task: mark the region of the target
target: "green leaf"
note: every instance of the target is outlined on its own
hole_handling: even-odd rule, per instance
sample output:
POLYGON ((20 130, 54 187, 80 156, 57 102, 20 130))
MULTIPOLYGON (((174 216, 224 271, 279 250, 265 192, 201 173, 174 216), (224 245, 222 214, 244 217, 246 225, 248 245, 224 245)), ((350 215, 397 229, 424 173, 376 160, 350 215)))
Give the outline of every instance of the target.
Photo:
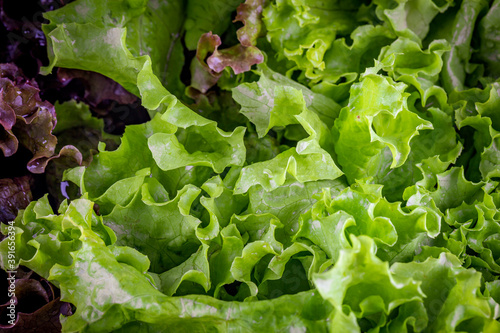
POLYGON ((394 3, 382 0, 383 1, 376 1, 377 6, 376 11, 378 17, 387 22, 397 35, 407 37, 419 41, 424 39, 430 29, 430 24, 437 14, 445 12, 452 3, 448 0, 437 3, 431 0, 419 0, 415 1, 399 0, 394 3))
POLYGON ((258 240, 248 244, 243 248, 241 256, 235 258, 231 266, 231 273, 235 279, 244 283, 248 286, 251 296, 256 296, 258 292, 258 288, 251 278, 251 273, 255 265, 265 256, 269 254, 276 254, 271 245, 267 242, 258 240))
POLYGON ((500 67, 498 61, 499 42, 495 34, 499 31, 500 27, 499 21, 500 15, 500 2, 496 0, 491 5, 488 12, 481 20, 479 24, 480 44, 479 57, 487 64, 485 72, 489 75, 498 78, 500 75, 500 67))
POLYGON ((161 291, 168 296, 175 294, 180 285, 184 281, 190 281, 201 285, 207 292, 210 288, 210 280, 209 265, 207 257, 208 245, 202 244, 197 252, 193 253, 190 257, 181 264, 159 275, 161 283, 161 291))
POLYGON ((150 168, 150 172, 157 178, 159 178, 159 170, 147 145, 149 137, 155 133, 174 133, 176 127, 161 120, 161 115, 157 115, 149 122, 138 125, 127 126, 125 133, 122 137, 120 146, 115 151, 104 151, 104 145, 101 145, 99 154, 95 156, 91 164, 86 168, 82 178, 82 184, 76 184, 81 186, 82 192, 88 192, 90 198, 96 198, 102 195, 114 184, 121 180, 135 176, 138 171, 146 168, 150 168))
POLYGON ((332 329, 341 330, 360 330, 355 318, 373 318, 375 327, 383 326, 389 314, 400 305, 414 301, 421 301, 424 296, 420 288, 420 283, 411 278, 402 277, 392 273, 387 262, 383 262, 375 256, 376 246, 371 238, 364 236, 358 238, 351 236, 353 248, 341 252, 338 260, 332 269, 324 273, 316 274, 313 278, 314 283, 320 294, 334 306, 335 311, 331 318, 332 322, 332 329), (375 321, 378 316, 381 322, 375 321))
POLYGON ((399 202, 389 203, 382 195, 380 186, 376 185, 356 184, 335 195, 325 189, 321 197, 300 219, 300 229, 295 238, 296 242, 306 238, 321 248, 335 263, 341 250, 352 248, 349 239, 349 234, 370 236, 377 242, 378 246, 377 256, 386 261, 392 262, 412 260, 415 255, 421 251, 421 247, 439 234, 441 217, 436 210, 418 206, 409 206, 402 208, 399 202), (337 230, 333 234, 331 230, 337 230))
POLYGON ((232 89, 233 99, 242 106, 241 111, 256 127, 259 137, 263 137, 269 130, 275 126, 285 126, 291 124, 299 124, 294 115, 301 113, 302 100, 296 90, 301 91, 306 107, 317 114, 320 118, 327 126, 331 127, 338 116, 341 107, 333 101, 319 94, 316 94, 300 84, 270 69, 264 64, 257 66, 260 73, 259 81, 250 83, 244 83, 232 89))
POLYGON ((245 155, 245 150, 243 142, 244 128, 240 126, 231 133, 225 132, 219 129, 216 122, 208 120, 198 115, 174 99, 163 114, 162 119, 171 124, 175 125, 179 128, 176 133, 154 133, 148 139, 148 145, 153 157, 160 169, 166 171, 188 166, 208 166, 213 168, 215 172, 220 173, 228 166, 243 166, 245 155))
POLYGON ((349 35, 352 44, 343 37, 338 38, 333 42, 332 46, 325 54, 324 60, 325 64, 325 68, 322 74, 322 80, 311 88, 315 92, 323 94, 333 99, 338 102, 342 102, 349 98, 349 88, 359 77, 359 73, 363 72, 366 68, 374 65, 374 61, 380 53, 381 48, 391 43, 396 37, 387 27, 379 25, 373 25, 368 24, 359 26, 349 35))
POLYGON ((75 100, 72 100, 61 104, 56 102, 54 106, 56 111, 57 117, 57 123, 54 129, 53 133, 56 134, 72 128, 83 126, 95 129, 101 130, 104 128, 104 124, 103 120, 93 117, 87 105, 83 103, 76 102, 75 100))
MULTIPOLYGON (((66 171, 64 179, 79 185, 82 198, 62 202, 56 215, 47 196, 29 205, 13 223, 1 225, 1 232, 9 237, 0 241, 0 267, 24 265, 60 287, 62 300, 76 307, 74 315, 61 317, 64 332, 422 332, 499 332, 500 259, 500 151, 500 132, 497 33, 498 0, 403 0, 389 1, 253 0, 241 1, 77 0, 45 15, 49 65, 42 70, 45 74, 55 66, 81 69, 106 75, 138 96, 152 119, 144 124, 127 125, 118 148, 101 142, 91 164, 66 171)), ((101 132, 103 122, 92 120, 85 105, 72 102, 58 105, 59 122, 54 132, 62 138, 85 125, 101 132)), ((32 104, 25 98, 19 107, 16 89, 0 95, 0 121, 6 129, 3 149, 11 148, 12 109, 32 104)), ((1 82, 19 87, 26 83, 18 73, 1 82)), ((28 124, 32 113, 22 111, 19 118, 28 124)))
MULTIPOLYGON (((485 191, 482 187, 486 185, 486 189, 491 186, 482 183, 475 183, 468 181, 464 178, 464 169, 455 167, 438 175, 432 175, 432 179, 427 180, 426 186, 420 186, 419 182, 405 191, 404 197, 408 205, 417 205, 422 196, 431 198, 437 207, 444 213, 447 209, 457 207, 464 202, 470 204, 477 200, 482 201, 485 191)), ((426 180, 424 179, 421 184, 425 184, 426 180)))
POLYGON ((463 330, 466 326, 475 331, 489 331, 485 327, 499 327, 486 297, 482 296, 479 291, 481 283, 481 274, 471 269, 464 269, 457 258, 450 254, 443 253, 437 258, 430 258, 421 263, 397 263, 391 267, 391 271, 396 275, 421 282, 420 287, 425 296, 423 302, 428 322, 426 331, 447 331, 451 332, 463 330))
POLYGON ((266 191, 263 187, 259 186, 252 187, 248 192, 249 200, 249 205, 246 214, 259 214, 268 213, 277 217, 284 226, 283 230, 287 236, 280 240, 285 244, 289 244, 291 238, 299 229, 299 217, 304 213, 310 209, 317 200, 316 194, 321 193, 324 188, 328 188, 332 196, 335 196, 347 186, 341 177, 334 180, 324 180, 302 183, 288 177, 284 184, 271 191, 266 191))
MULTIPOLYGON (((95 236, 108 245, 112 244, 116 241, 116 237, 111 229, 103 224, 102 218, 93 212, 93 203, 86 199, 78 199, 68 205, 65 201, 60 208, 60 215, 55 215, 52 210, 47 195, 38 200, 33 202, 23 211, 19 214, 13 225, 15 229, 15 266, 22 265, 38 272, 43 276, 47 277, 52 266, 57 263, 65 265, 71 264, 72 260, 70 252, 79 249, 82 245, 82 241, 78 239, 86 229, 93 228, 95 236)), ((2 268, 7 270, 8 264, 8 237, 0 243, 0 248, 4 249, 0 261, 2 268)), ((3 224, 2 233, 7 234, 8 226, 3 224)))
POLYGON ((162 273, 180 264, 198 249, 200 242, 196 235, 197 228, 202 221, 189 214, 194 200, 198 197, 201 190, 189 184, 178 192, 174 199, 156 202, 152 199, 154 186, 157 181, 151 177, 148 182, 144 183, 134 194, 133 199, 126 205, 116 205, 108 215, 104 216, 104 220, 107 226, 114 230, 117 236, 117 244, 134 248, 149 257, 152 272, 162 273))
MULTIPOLYGON (((445 217, 446 222, 452 226, 460 229, 464 235, 468 249, 473 249, 475 256, 466 255, 472 260, 482 258, 481 269, 485 268, 494 273, 500 273, 500 266, 496 261, 500 244, 497 239, 500 231, 500 224, 497 216, 497 208, 491 195, 485 194, 482 203, 468 204, 464 203, 458 207, 448 210, 445 217)), ((471 264, 475 267, 477 265, 471 264)))
MULTIPOLYGON (((295 116, 296 120, 301 124, 304 129, 309 135, 309 137, 298 142, 296 147, 287 150, 270 160, 253 164, 242 169, 240 176, 235 186, 235 194, 247 192, 250 187, 259 184, 268 191, 272 190, 284 184, 288 173, 301 182, 320 180, 332 180, 336 179, 342 175, 342 171, 338 168, 329 152, 333 150, 330 132, 328 128, 319 118, 316 114, 306 108, 303 98, 301 113, 295 116), (322 165, 321 169, 316 168, 315 165, 322 165)), ((296 95, 301 93, 295 90, 296 95)))
POLYGON ((357 24, 356 19, 356 10, 360 4, 356 1, 351 3, 343 2, 330 2, 283 0, 279 0, 265 8, 263 14, 263 20, 268 31, 267 38, 280 58, 286 58, 295 63, 297 67, 305 72, 305 76, 310 79, 318 79, 325 68, 324 56, 326 51, 330 48, 337 34, 347 34, 353 31, 357 24))
POLYGON ((403 165, 411 151, 410 142, 414 136, 418 135, 420 130, 427 129, 432 129, 432 124, 409 110, 407 102, 409 94, 404 92, 406 85, 402 83, 396 83, 390 78, 368 72, 363 77, 360 83, 353 85, 350 91, 351 95, 348 106, 342 109, 339 117, 335 122, 336 139, 335 150, 343 171, 351 183, 355 180, 374 176, 385 163, 391 161, 390 169, 403 165))
MULTIPOLYGON (((149 259, 132 248, 112 245, 116 241, 113 231, 103 225, 100 217, 93 212, 92 203, 85 199, 78 199, 69 204, 65 203, 59 208, 60 215, 54 215, 46 198, 31 204, 17 223, 28 235, 27 239, 22 239, 22 233, 18 232, 20 263, 38 272, 60 287, 63 300, 74 304, 78 310, 71 316, 62 318, 63 331, 101 331, 137 329, 158 331, 166 327, 182 331, 191 329, 222 328, 242 330, 248 333, 257 329, 289 330, 290 327, 326 331, 325 319, 332 309, 310 291, 269 301, 242 303, 219 301, 207 296, 168 297, 156 289, 153 278, 147 273, 149 259), (65 245, 55 248, 59 243, 53 241, 54 237, 66 237, 67 243, 73 242, 74 246, 65 245), (36 240, 43 240, 44 235, 52 239, 52 243, 36 240), (86 290, 87 292, 75 293, 71 290, 86 290), (33 248, 27 243, 30 239, 33 245, 40 244, 33 248), (300 304, 300 311, 296 306, 300 304), (33 238, 34 233, 39 234, 33 238)), ((192 272, 187 261, 182 267, 187 275, 171 274, 160 287, 168 287, 170 281, 175 284, 180 280, 197 279, 203 276, 192 272)), ((1 243, 2 248, 7 243, 7 239, 1 243)), ((207 255, 203 249, 201 259, 207 255)))
POLYGON ((442 30, 447 32, 445 37, 451 45, 451 51, 445 54, 443 59, 445 64, 441 76, 445 90, 449 93, 455 90, 459 91, 465 89, 465 84, 466 74, 470 74, 476 67, 469 63, 471 56, 471 42, 473 35, 476 20, 480 14, 487 6, 489 2, 482 0, 468 0, 462 2, 459 10, 454 18, 445 23, 450 27, 442 30))
POLYGON ((259 82, 248 83, 244 83, 233 90, 233 97, 242 107, 241 111, 256 127, 257 132, 260 138, 264 137, 270 129, 276 126, 286 126, 292 124, 297 124, 298 122, 294 116, 303 111, 304 100, 300 93, 292 87, 286 86, 273 85, 265 76, 261 76, 259 82))
POLYGON ((236 257, 241 256, 244 244, 240 233, 234 224, 230 224, 223 229, 221 231, 222 244, 220 249, 211 256, 210 261, 210 268, 212 284, 213 294, 215 298, 218 298, 222 287, 235 281, 235 279, 230 269, 236 257))
POLYGON ((50 64, 41 71, 48 74, 54 66, 87 70, 97 72, 113 79, 134 94, 138 95, 137 82, 137 76, 147 61, 151 60, 154 73, 169 86, 171 82, 166 82, 171 70, 176 71, 171 61, 182 55, 182 49, 174 47, 175 52, 169 52, 176 42, 175 35, 180 31, 184 18, 182 1, 174 1, 164 2, 156 0, 144 1, 137 1, 132 4, 127 1, 106 1, 82 0, 43 15, 51 22, 44 25, 43 30, 47 37, 48 49, 50 64), (91 39, 85 38, 92 35, 91 39), (120 64, 119 68, 114 64, 120 64))

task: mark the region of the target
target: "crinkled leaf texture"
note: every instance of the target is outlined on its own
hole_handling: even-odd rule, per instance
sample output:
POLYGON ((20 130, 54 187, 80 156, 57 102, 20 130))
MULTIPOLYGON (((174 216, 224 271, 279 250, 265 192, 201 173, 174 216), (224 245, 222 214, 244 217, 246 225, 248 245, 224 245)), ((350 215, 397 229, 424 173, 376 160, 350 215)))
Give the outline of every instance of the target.
MULTIPOLYGON (((115 234, 94 211, 92 202, 84 198, 61 204, 58 215, 53 213, 46 197, 31 204, 15 222, 18 262, 39 272, 61 288, 62 299, 76 305, 77 310, 72 316, 62 317, 62 331, 78 331, 95 332, 116 330, 131 331, 161 331, 167 328, 182 331, 208 329, 249 332, 260 330, 286 331, 297 328, 321 332, 330 329, 359 331, 384 327, 395 332, 411 327, 417 331, 447 330, 452 332, 467 325, 493 331, 499 328, 496 311, 498 304, 480 292, 480 273, 462 267, 460 262, 453 254, 443 253, 420 262, 396 263, 391 266, 377 256, 377 247, 373 239, 365 235, 356 236, 352 234, 339 252, 332 268, 323 273, 326 266, 314 268, 311 277, 319 292, 306 291, 269 300, 242 302, 229 302, 202 295, 168 297, 183 281, 201 282, 207 278, 200 269, 217 268, 215 279, 219 284, 232 280, 231 276, 249 285, 250 290, 256 287, 250 277, 248 268, 256 264, 265 255, 283 251, 279 258, 270 261, 263 280, 271 281, 274 274, 284 273, 277 260, 290 260, 291 255, 308 251, 315 255, 309 258, 321 261, 321 253, 309 244, 298 241, 284 252, 276 242, 275 231, 282 227, 263 215, 249 215, 238 217, 221 231, 222 246, 213 259, 207 260, 207 253, 214 244, 206 243, 181 265, 159 275, 147 272, 150 264, 149 258, 131 247, 118 245, 115 234), (231 275, 224 278, 221 270, 229 264, 231 275), (239 248, 240 256, 235 257, 230 254, 239 248), (249 243, 243 248, 244 237, 249 243)), ((214 200, 224 194, 223 183, 214 178, 202 186, 214 200)), ((330 207, 342 206, 347 212, 352 205, 347 190, 337 194, 330 207)), ((372 184, 362 191, 381 194, 372 184)), ((204 205, 212 212, 210 202, 217 205, 217 200, 211 201, 206 197, 204 205)), ((7 258, 2 256, 1 265, 5 267, 7 258)), ((3 240, 0 247, 5 247, 8 240, 3 240)), ((199 230, 198 238, 205 233, 199 230)))
MULTIPOLYGON (((152 119, 147 123, 127 126, 119 147, 111 152, 102 144, 90 165, 65 172, 65 179, 78 184, 83 197, 60 206, 58 215, 53 213, 46 198, 30 204, 15 220, 16 261, 47 277, 61 288, 63 300, 75 304, 76 314, 62 318, 64 331, 177 331, 263 332, 298 331, 325 332, 499 332, 500 214, 498 151, 500 126, 496 42, 498 1, 468 0, 457 2, 424 0, 363 2, 302 0, 250 1, 101 1, 81 0, 46 15, 50 65, 92 70, 110 77, 141 98, 152 119), (185 81, 181 35, 188 50, 199 49, 191 64, 191 83, 185 81), (239 30, 230 25, 231 12, 243 25, 239 30), (194 98, 193 111, 182 103, 186 96, 194 98), (234 76, 261 61, 256 70, 234 76)), ((0 242, 2 267, 7 264, 7 241, 0 242)))
POLYGON ((302 85, 270 69, 264 64, 257 66, 260 73, 259 81, 250 83, 244 83, 232 89, 233 97, 242 107, 240 111, 243 114, 255 125, 259 137, 263 137, 267 134, 269 130, 276 126, 285 126, 299 122, 293 117, 301 111, 300 106, 296 105, 301 103, 301 98, 297 91, 301 92, 305 103, 306 107, 314 111, 325 124, 330 127, 334 125, 334 120, 337 118, 341 108, 336 102, 320 94, 316 94, 302 85))
POLYGON ((50 72, 54 66, 86 70, 100 73, 116 81, 129 91, 138 95, 137 78, 148 59, 155 74, 173 91, 178 91, 180 82, 179 76, 183 60, 178 33, 181 29, 184 20, 183 1, 107 1, 86 0, 71 3, 54 12, 48 12, 44 14, 50 22, 42 27, 47 39, 50 65, 42 69, 43 74, 50 72))
MULTIPOLYGON (((65 203, 59 208, 60 215, 54 215, 46 198, 31 204, 17 222, 18 262, 41 273, 61 288, 62 298, 76 305, 77 309, 73 315, 62 318, 63 331, 103 332, 119 329, 126 331, 158 331, 171 328, 177 331, 185 331, 205 329, 232 330, 247 332, 271 328, 276 331, 297 328, 323 331, 327 328, 324 319, 331 309, 323 300, 312 292, 305 292, 268 301, 241 303, 219 301, 209 296, 169 297, 157 290, 153 278, 147 273, 149 259, 132 248, 114 245, 116 237, 112 230, 103 225, 101 217, 95 214, 92 202, 86 199, 78 199, 69 204, 65 203), (72 292, 72 290, 85 290, 86 292, 72 292), (32 239, 29 243, 21 240, 32 239)), ((165 275, 161 281, 168 281, 165 275)), ((4 240, 0 246, 7 245, 4 240)), ((7 261, 2 261, 3 268, 7 261)))
POLYGON ((321 79, 323 70, 325 70, 325 54, 332 46, 337 34, 348 34, 354 30, 357 25, 356 18, 356 11, 361 3, 357 1, 349 2, 325 2, 311 1, 279 0, 266 7, 263 13, 265 25, 268 31, 267 38, 281 59, 285 58, 295 63, 298 69, 304 70, 306 78, 316 80, 321 79))
POLYGON ((420 252, 423 245, 427 244, 439 235, 441 219, 438 210, 426 207, 412 206, 401 207, 400 202, 390 203, 382 196, 382 188, 378 185, 356 184, 334 195, 328 190, 324 190, 319 199, 310 210, 301 216, 299 221, 300 227, 299 231, 295 236, 295 240, 308 239, 325 251, 328 257, 336 261, 340 250, 350 248, 349 235, 365 235, 375 240, 378 245, 377 257, 389 262, 405 262, 413 260, 414 256, 420 252), (337 230, 338 232, 330 233, 326 230, 337 230))
POLYGON ((288 149, 270 160, 256 163, 243 168, 235 187, 235 193, 245 193, 251 187, 257 184, 262 185, 267 191, 272 190, 285 183, 287 173, 291 175, 301 182, 329 179, 333 180, 341 176, 342 172, 337 166, 330 152, 333 152, 332 137, 328 126, 320 119, 318 115, 308 109, 301 91, 291 87, 279 87, 274 91, 277 93, 276 104, 271 112, 276 114, 275 118, 271 115, 272 125, 285 126, 291 124, 300 124, 309 136, 298 142, 296 147, 288 149))
POLYGON ((348 105, 342 109, 334 127, 336 134, 335 150, 342 168, 351 183, 356 179, 362 179, 375 176, 381 166, 390 161, 390 168, 400 167, 406 160, 411 150, 410 142, 421 130, 432 129, 432 124, 408 109, 408 101, 409 93, 405 92, 406 87, 405 83, 395 82, 390 78, 376 74, 369 69, 363 76, 360 82, 352 86, 348 105))
POLYGON ((331 330, 359 332, 379 329, 383 327, 390 332, 403 332, 413 331, 436 332, 443 331, 454 332, 465 327, 479 331, 493 332, 500 328, 500 324, 496 321, 498 305, 480 293, 481 281, 481 273, 463 268, 459 260, 451 254, 441 253, 438 258, 429 258, 423 262, 397 263, 391 266, 376 257, 376 246, 371 238, 364 236, 351 236, 352 249, 342 251, 338 261, 331 270, 314 276, 314 281, 322 297, 329 301, 335 309, 331 315, 331 330))

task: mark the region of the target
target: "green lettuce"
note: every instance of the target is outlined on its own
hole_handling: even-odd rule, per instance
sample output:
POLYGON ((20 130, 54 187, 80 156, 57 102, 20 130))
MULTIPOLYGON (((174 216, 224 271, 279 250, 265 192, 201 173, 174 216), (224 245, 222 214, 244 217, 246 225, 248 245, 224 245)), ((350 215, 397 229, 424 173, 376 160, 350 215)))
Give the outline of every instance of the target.
MULTIPOLYGON (((55 213, 47 196, 33 202, 0 230, 9 237, 0 242, 0 267, 25 266, 60 287, 62 300, 74 304, 76 312, 60 318, 64 332, 209 332, 500 332, 500 189, 499 185, 500 105, 498 73, 498 1, 472 0, 452 1, 320 1, 316 0, 232 1, 78 0, 45 15, 50 65, 43 72, 59 67, 96 71, 116 81, 140 98, 151 119, 143 124, 128 125, 117 148, 101 142, 90 164, 65 171, 64 180, 76 184, 80 193, 70 201, 64 200, 55 213), (17 244, 14 259, 8 257, 9 240, 17 244)), ((74 130, 76 124, 101 129, 103 124, 90 117, 85 106, 73 102, 57 106, 66 115, 54 130, 58 134, 74 130)))
POLYGON ((367 70, 359 83, 353 85, 350 91, 351 97, 347 106, 341 110, 339 117, 335 120, 335 151, 346 175, 351 183, 355 179, 362 179, 376 176, 378 169, 389 163, 391 169, 402 166, 407 159, 411 150, 410 142, 421 130, 432 129, 432 123, 424 119, 410 110, 408 105, 409 93, 405 93, 406 85, 401 82, 395 82, 391 78, 376 74, 377 68, 367 70))
POLYGON ((50 22, 42 27, 47 37, 50 64, 41 71, 45 73, 50 72, 54 66, 73 68, 98 72, 113 79, 134 94, 138 95, 137 82, 137 75, 143 68, 147 60, 151 59, 154 73, 173 91, 177 91, 181 83, 179 78, 183 56, 179 40, 179 35, 184 19, 183 1, 99 1, 90 0, 74 2, 56 12, 49 12, 44 15, 50 22), (82 35, 92 36, 92 39, 81 39, 82 35))

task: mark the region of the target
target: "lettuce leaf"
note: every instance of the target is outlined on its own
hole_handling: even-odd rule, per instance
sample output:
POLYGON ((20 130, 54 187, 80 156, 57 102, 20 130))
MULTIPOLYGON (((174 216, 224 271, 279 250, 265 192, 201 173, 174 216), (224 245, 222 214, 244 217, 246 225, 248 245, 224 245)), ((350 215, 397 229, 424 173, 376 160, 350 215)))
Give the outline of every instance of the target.
POLYGON ((308 79, 317 79, 325 68, 325 52, 330 49, 337 34, 347 34, 353 31, 356 26, 356 10, 361 2, 334 2, 330 3, 314 1, 279 0, 274 4, 270 4, 264 11, 264 22, 268 31, 267 38, 280 58, 285 58, 294 62, 298 69, 303 70, 308 79))
POLYGON ((357 238, 352 236, 353 250, 341 252, 339 259, 333 268, 327 272, 314 276, 314 282, 323 298, 330 302, 335 310, 331 316, 332 324, 332 329, 359 331, 359 325, 356 318, 367 318, 368 323, 364 323, 364 331, 368 328, 374 329, 384 325, 390 312, 399 307, 411 302, 422 301, 424 295, 420 288, 420 283, 412 279, 394 274, 390 270, 387 262, 382 261, 375 256, 376 247, 374 245, 373 240, 367 237, 361 236, 357 238))
MULTIPOLYGON (((19 221, 15 223, 23 231, 23 235, 34 239, 28 244, 23 242, 19 252, 19 263, 36 270, 61 287, 62 298, 76 305, 77 309, 73 315, 62 319, 63 331, 81 330, 90 332, 116 329, 141 331, 148 330, 156 331, 165 326, 182 330, 197 329, 210 327, 242 330, 248 332, 265 327, 271 327, 277 330, 285 330, 292 327, 325 330, 327 325, 323 320, 332 309, 310 291, 270 301, 240 303, 219 301, 207 296, 168 297, 156 289, 153 277, 146 273, 149 266, 149 259, 132 248, 115 245, 116 237, 113 231, 102 224, 102 218, 93 211, 91 202, 84 198, 73 201, 69 206, 66 202, 59 209, 60 215, 54 215, 46 198, 31 204, 24 214, 34 217, 34 222, 19 221), (58 247, 46 240, 54 236, 64 241, 58 247), (71 290, 93 290, 87 293, 72 293, 71 290), (36 227, 37 223, 43 224, 44 228, 36 227), (303 304, 299 311, 296 304, 303 304), (124 314, 133 313, 132 317, 124 314)), ((162 279, 168 287, 168 275, 163 275, 162 279)), ((187 269, 187 263, 178 269, 187 269)), ((7 241, 3 241, 0 246, 6 246, 7 241)), ((7 265, 2 256, 2 266, 7 265)), ((171 271, 170 277, 178 276, 171 271)))
POLYGON ((353 85, 350 91, 351 97, 347 106, 341 110, 339 117, 335 122, 335 149, 339 162, 350 182, 359 179, 374 177, 384 164, 389 163, 391 169, 402 166, 407 159, 411 150, 410 142, 421 130, 432 129, 432 123, 424 119, 409 109, 408 104, 409 94, 405 92, 406 86, 403 82, 394 82, 391 78, 372 73, 378 69, 367 70, 359 83, 353 85))
POLYGON ((481 43, 479 57, 486 63, 486 67, 485 71, 494 77, 498 78, 500 74, 500 70, 498 66, 498 40, 494 36, 494 32, 499 30, 498 22, 498 18, 500 15, 500 5, 499 1, 494 1, 489 9, 487 14, 482 18, 479 24, 479 32, 481 36, 481 43))
POLYGON ((327 272, 315 275, 314 280, 321 295, 331 303, 335 309, 331 316, 332 327, 339 330, 364 331, 386 327, 390 331, 454 331, 466 328, 476 330, 493 331, 500 327, 495 319, 497 315, 492 309, 491 304, 480 292, 480 273, 462 268, 458 259, 452 255, 443 253, 437 258, 430 258, 423 262, 397 263, 389 267, 386 262, 380 261, 375 255, 376 247, 371 239, 365 236, 351 237, 354 249, 342 251, 337 265, 327 272), (436 282, 442 287, 436 288, 436 282))
MULTIPOLYGON (((500 134, 497 34, 498 1, 470 0, 457 1, 406 0, 365 2, 298 0, 197 1, 117 0, 110 1, 78 0, 45 15, 50 65, 45 72, 56 66, 100 72, 138 97, 152 120, 126 127, 118 148, 101 142, 90 164, 66 171, 63 179, 79 186, 79 198, 61 203, 56 214, 47 196, 30 203, 13 222, 1 226, 0 265, 3 269, 24 265, 61 288, 62 301, 73 303, 77 311, 61 318, 63 331, 182 332, 292 332, 499 332, 500 218, 499 156, 500 134), (9 241, 16 243, 15 259, 9 258, 9 241)), ((86 106, 74 102, 60 105, 61 121, 53 132, 61 138, 83 125, 102 130, 102 123, 90 117, 86 106)))
POLYGON ((417 41, 423 40, 429 31, 431 23, 437 14, 445 12, 451 4, 451 1, 443 1, 439 3, 429 0, 408 1, 402 0, 393 4, 388 1, 376 1, 377 6, 376 13, 378 17, 388 23, 397 35, 407 37, 417 41))
POLYGON ((177 47, 178 34, 181 30, 184 19, 183 1, 163 1, 103 1, 87 0, 71 3, 55 12, 50 12, 43 14, 50 22, 42 26, 47 38, 50 64, 42 69, 42 73, 50 73, 54 66, 73 68, 98 72, 121 84, 127 90, 138 95, 137 76, 147 60, 151 58, 154 73, 173 91, 178 83, 179 68, 175 69, 177 60, 182 63, 182 48, 177 47), (92 36, 92 39, 81 38, 82 35, 92 36))
POLYGON ((240 111, 243 114, 255 125, 259 137, 264 137, 271 128, 275 126, 283 126, 299 123, 293 117, 293 108, 300 109, 293 104, 301 103, 300 99, 293 101, 294 97, 299 96, 295 93, 295 89, 301 91, 307 108, 316 113, 327 126, 332 126, 339 113, 341 107, 331 99, 327 98, 320 94, 315 93, 285 76, 275 72, 263 64, 258 66, 258 70, 260 73, 259 81, 255 82, 241 84, 232 89, 232 95, 235 101, 239 103, 242 107, 240 111))
MULTIPOLYGON (((249 188, 257 184, 263 186, 268 192, 285 183, 287 172, 301 182, 330 179, 334 180, 342 175, 342 171, 338 168, 329 151, 333 151, 331 135, 329 129, 319 118, 316 114, 306 108, 304 99, 300 92, 293 88, 289 88, 290 93, 296 96, 294 102, 298 103, 292 106, 288 111, 297 112, 293 117, 310 136, 298 142, 296 147, 288 149, 270 160, 253 164, 243 168, 239 178, 235 186, 235 194, 243 193, 247 192, 249 188), (322 165, 321 169, 314 168, 318 164, 322 165)), ((286 125, 288 120, 286 117, 280 117, 280 125, 286 125)))
POLYGON ((43 173, 51 160, 64 157, 74 160, 74 165, 82 165, 82 155, 76 147, 69 145, 62 147, 56 156, 57 137, 52 133, 56 126, 57 120, 54 106, 47 101, 42 101, 39 94, 40 91, 36 82, 30 82, 14 64, 0 64, 0 123, 2 127, 0 137, 0 148, 5 157, 10 157, 16 153, 20 144, 30 151, 33 155, 26 166, 29 171, 36 174, 43 173))

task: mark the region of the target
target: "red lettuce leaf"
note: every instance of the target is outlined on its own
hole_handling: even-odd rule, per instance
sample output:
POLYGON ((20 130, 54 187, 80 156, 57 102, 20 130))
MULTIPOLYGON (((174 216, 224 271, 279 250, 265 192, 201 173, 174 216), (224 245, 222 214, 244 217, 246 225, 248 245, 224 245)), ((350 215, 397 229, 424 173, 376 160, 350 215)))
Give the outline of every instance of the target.
POLYGON ((250 70, 252 66, 263 62, 264 56, 258 48, 254 46, 249 46, 247 47, 240 44, 221 50, 220 51, 216 48, 212 55, 207 59, 207 63, 210 69, 218 73, 222 72, 227 67, 231 67, 236 74, 244 73, 250 70))
POLYGON ((237 16, 233 22, 241 22, 245 25, 240 28, 237 32, 238 39, 244 47, 248 47, 256 45, 257 38, 261 36, 263 28, 262 20, 262 11, 266 4, 267 0, 248 0, 244 3, 240 4, 237 10, 237 16))
POLYGON ((32 197, 31 186, 33 182, 33 178, 29 175, 21 177, 13 178, 0 179, 0 222, 7 222, 15 219, 19 210, 26 208, 29 203, 33 198, 32 197))
POLYGON ((188 94, 191 98, 195 93, 189 91, 193 88, 204 94, 213 86, 217 83, 222 73, 218 73, 212 70, 205 61, 208 55, 214 52, 221 43, 220 37, 212 32, 209 32, 202 35, 199 40, 196 52, 196 56, 191 63, 190 69, 192 78, 191 85, 188 89, 188 94))
MULTIPOLYGON (((16 296, 15 294, 16 316, 13 326, 8 323, 11 318, 7 316, 7 307, 10 303, 10 299, 1 298, 2 302, 0 306, 0 331, 7 331, 11 333, 22 332, 45 332, 43 333, 61 332, 61 324, 59 318, 61 314, 66 315, 72 315, 72 309, 70 303, 60 302, 60 291, 52 284, 32 271, 21 266, 18 269, 15 278, 16 296)), ((7 281, 7 275, 5 271, 0 271, 0 276, 3 281, 7 281)))
POLYGON ((57 121, 53 105, 40 99, 37 82, 26 79, 18 67, 12 64, 0 64, 0 123, 4 130, 0 129, 0 148, 6 157, 12 156, 17 151, 20 144, 32 152, 33 156, 27 164, 28 170, 33 173, 43 173, 48 162, 53 159, 62 156, 68 156, 74 159, 77 164, 82 164, 82 155, 74 146, 64 146, 56 156, 55 149, 58 140, 52 133, 57 121))
POLYGON ((210 32, 203 34, 200 38, 196 52, 196 56, 193 60, 190 67, 192 79, 191 85, 187 90, 187 95, 192 98, 197 99, 197 95, 200 93, 204 94, 217 83, 222 74, 222 71, 227 67, 231 68, 235 74, 239 74, 250 71, 251 67, 264 61, 264 57, 262 53, 256 46, 257 37, 260 37, 263 29, 262 19, 262 9, 266 0, 248 0, 238 6, 237 11, 237 16, 233 22, 242 22, 244 26, 237 30, 237 37, 240 43, 224 49, 219 49, 222 43, 219 36, 210 32))

